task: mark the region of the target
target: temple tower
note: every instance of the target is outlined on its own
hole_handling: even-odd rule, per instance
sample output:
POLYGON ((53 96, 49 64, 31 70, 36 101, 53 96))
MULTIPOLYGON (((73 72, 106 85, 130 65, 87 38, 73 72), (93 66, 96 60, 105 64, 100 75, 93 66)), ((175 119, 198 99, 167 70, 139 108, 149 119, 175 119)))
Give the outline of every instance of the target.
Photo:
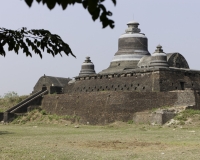
POLYGON ((112 60, 108 69, 102 71, 100 74, 116 72, 122 71, 128 68, 133 68, 131 69, 137 68, 137 65, 139 61, 142 57, 146 55, 150 55, 149 51, 148 50, 148 40, 145 34, 139 32, 142 31, 138 28, 139 24, 140 23, 133 21, 131 21, 127 23, 128 27, 125 31, 125 33, 120 36, 118 42, 118 50, 115 54, 113 59, 112 60))
POLYGON ((86 59, 83 63, 81 67, 81 72, 80 70, 79 76, 82 76, 91 74, 95 74, 94 66, 95 65, 91 62, 90 57, 86 57, 86 59))
POLYGON ((164 53, 161 45, 158 45, 156 50, 155 51, 152 55, 150 63, 150 66, 148 67, 157 68, 168 68, 169 66, 168 62, 167 61, 167 57, 166 53, 164 53))

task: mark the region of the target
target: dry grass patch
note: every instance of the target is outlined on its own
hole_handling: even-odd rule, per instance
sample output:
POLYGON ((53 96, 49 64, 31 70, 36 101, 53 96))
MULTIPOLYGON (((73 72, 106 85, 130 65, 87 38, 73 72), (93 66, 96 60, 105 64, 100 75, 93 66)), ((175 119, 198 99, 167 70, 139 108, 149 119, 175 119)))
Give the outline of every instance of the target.
POLYGON ((139 159, 143 160, 148 159, 179 159, 183 160, 194 159, 198 159, 200 155, 199 150, 200 144, 199 140, 200 134, 200 128, 190 126, 183 128, 177 128, 143 125, 138 125, 116 122, 118 123, 111 124, 107 126, 100 126, 80 125, 80 128, 75 128, 73 123, 66 126, 62 123, 56 124, 38 124, 38 125, 31 123, 21 124, 17 124, 0 125, 1 129, 0 134, 1 138, 0 145, 0 159, 11 159, 15 160, 28 159, 45 159, 52 160, 56 159, 61 160, 75 159, 80 160, 84 159, 89 160, 120 160, 124 159, 126 160, 139 159))
POLYGON ((135 159, 140 160, 152 160, 156 159, 173 160, 179 160, 199 159, 200 155, 199 149, 200 145, 199 136, 200 138, 200 127, 197 119, 198 114, 192 112, 192 117, 188 116, 188 118, 195 118, 196 125, 186 124, 182 126, 178 125, 162 126, 158 126, 130 124, 123 122, 116 122, 108 125, 102 126, 81 125, 73 122, 75 121, 76 116, 66 116, 48 115, 43 111, 34 110, 26 115, 18 118, 12 123, 5 125, 0 125, 0 135, 1 139, 0 144, 0 160, 17 160, 26 159, 39 160, 43 159, 54 160, 100 160, 131 160, 135 159), (80 128, 76 128, 77 124, 80 128))

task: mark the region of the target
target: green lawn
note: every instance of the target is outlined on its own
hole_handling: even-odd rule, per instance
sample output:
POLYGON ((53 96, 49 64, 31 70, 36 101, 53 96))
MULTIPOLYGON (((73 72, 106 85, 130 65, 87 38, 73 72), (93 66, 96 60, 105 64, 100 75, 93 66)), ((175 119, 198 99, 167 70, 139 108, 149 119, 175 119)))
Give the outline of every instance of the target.
POLYGON ((0 125, 0 160, 40 160, 44 159, 51 160, 74 160, 72 159, 81 160, 99 160, 103 159, 108 160, 130 160, 134 159, 147 160, 158 160, 162 159, 171 160, 186 160, 199 159, 200 155, 199 148, 200 150, 200 128, 192 126, 175 127, 142 125, 128 124, 119 122, 105 126, 99 126, 81 125, 76 129, 74 124, 70 124, 66 127, 65 124, 37 124, 29 123, 21 125, 17 124, 0 125))

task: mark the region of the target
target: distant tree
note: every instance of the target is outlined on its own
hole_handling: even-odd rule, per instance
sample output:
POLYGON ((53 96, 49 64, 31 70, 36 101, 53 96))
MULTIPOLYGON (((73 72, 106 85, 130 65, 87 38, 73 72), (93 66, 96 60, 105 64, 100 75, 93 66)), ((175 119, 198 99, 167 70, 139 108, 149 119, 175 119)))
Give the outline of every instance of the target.
MULTIPOLYGON (((50 31, 42 29, 38 30, 27 30, 24 26, 22 29, 18 30, 12 30, 4 28, 0 28, 0 55, 5 56, 6 54, 4 48, 4 47, 7 43, 8 47, 9 52, 10 51, 14 50, 13 51, 18 54, 19 50, 21 48, 26 55, 27 56, 31 56, 32 58, 32 53, 30 52, 29 47, 37 54, 42 58, 42 53, 40 52, 46 49, 47 53, 51 54, 53 56, 59 54, 62 56, 61 52, 63 52, 67 55, 71 54, 71 55, 75 57, 75 55, 73 54, 71 49, 68 44, 63 41, 60 36, 51 33, 50 31)), ((103 4, 104 0, 35 0, 35 1, 39 3, 42 2, 44 6, 46 4, 47 6, 50 10, 54 8, 56 4, 62 7, 64 11, 66 9, 68 5, 73 5, 77 3, 82 4, 84 8, 88 10, 89 13, 94 21, 98 19, 99 18, 104 28, 105 28, 110 25, 110 28, 114 28, 114 21, 109 19, 108 16, 112 16, 111 12, 106 10, 106 8, 103 4)), ((30 8, 34 0, 24 0, 30 8)), ((116 4, 116 0, 110 0, 112 1, 115 6, 116 4)))
POLYGON ((5 93, 3 97, 4 98, 10 99, 11 98, 19 97, 18 93, 17 93, 13 91, 11 92, 5 93))

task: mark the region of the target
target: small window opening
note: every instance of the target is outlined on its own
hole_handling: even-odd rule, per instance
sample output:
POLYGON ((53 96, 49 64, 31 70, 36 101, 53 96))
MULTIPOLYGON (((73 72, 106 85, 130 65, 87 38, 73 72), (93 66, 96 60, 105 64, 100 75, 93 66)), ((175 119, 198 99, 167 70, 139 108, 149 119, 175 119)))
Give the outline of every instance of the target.
POLYGON ((179 68, 180 68, 180 63, 176 63, 176 67, 179 68))
POLYGON ((184 82, 180 82, 181 88, 183 91, 185 88, 184 84, 186 84, 184 82))

